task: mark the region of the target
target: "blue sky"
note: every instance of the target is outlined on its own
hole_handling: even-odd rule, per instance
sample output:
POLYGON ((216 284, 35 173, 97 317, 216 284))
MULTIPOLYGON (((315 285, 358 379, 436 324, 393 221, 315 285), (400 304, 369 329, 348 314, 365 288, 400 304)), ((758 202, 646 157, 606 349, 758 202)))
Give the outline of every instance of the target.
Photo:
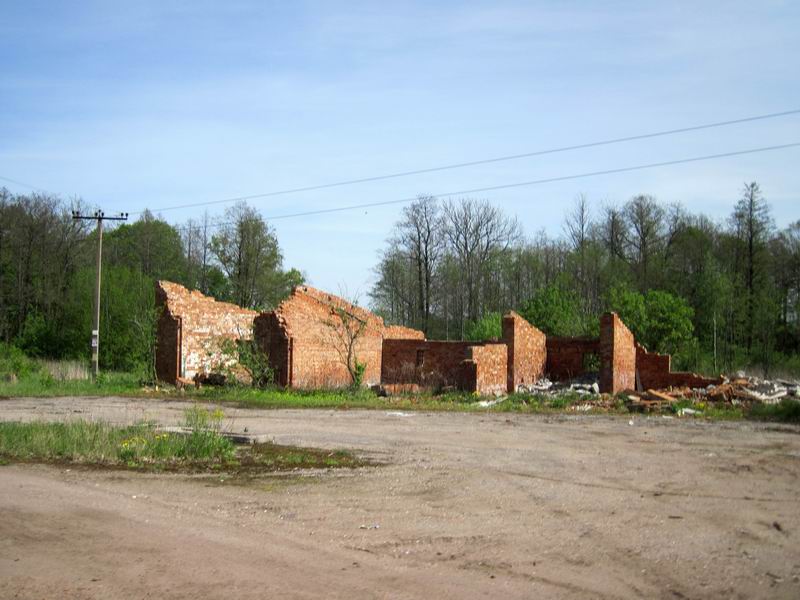
MULTIPOLYGON (((800 6, 797 2, 255 2, 14 2, 0 1, 0 175, 104 207, 133 212, 446 164, 792 109, 800 108, 800 6)), ((586 193, 594 210, 604 202, 621 203, 639 192, 722 219, 728 216, 744 181, 759 181, 780 227, 800 218, 800 149, 478 194, 518 216, 529 236, 542 229, 559 235, 565 213, 578 193, 586 193)), ((800 114, 785 118, 657 139, 253 201, 265 217, 342 205, 396 199, 800 141, 800 114)), ((274 221, 287 265, 303 269, 315 286, 367 295, 377 254, 402 208, 397 206, 274 221)), ((202 208, 161 213, 171 223, 202 215, 202 208)), ((211 206, 211 217, 220 216, 225 206, 211 206)), ((14 192, 28 189, 0 181, 14 192)))

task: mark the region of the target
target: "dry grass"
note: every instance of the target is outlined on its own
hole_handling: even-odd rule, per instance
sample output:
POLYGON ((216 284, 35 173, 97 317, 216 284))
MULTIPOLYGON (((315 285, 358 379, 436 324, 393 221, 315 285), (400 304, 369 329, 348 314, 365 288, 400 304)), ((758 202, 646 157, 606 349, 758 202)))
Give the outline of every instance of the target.
POLYGON ((56 381, 70 381, 89 380, 91 376, 91 372, 89 364, 85 361, 75 360, 41 360, 40 363, 43 369, 56 381))

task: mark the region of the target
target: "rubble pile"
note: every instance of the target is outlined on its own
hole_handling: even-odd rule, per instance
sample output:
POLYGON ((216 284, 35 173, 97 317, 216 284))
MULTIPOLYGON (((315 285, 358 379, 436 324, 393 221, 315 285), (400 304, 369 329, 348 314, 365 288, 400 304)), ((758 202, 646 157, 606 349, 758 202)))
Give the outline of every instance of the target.
POLYGON ((534 383, 526 385, 524 384, 519 385, 517 389, 519 393, 554 396, 558 396, 568 393, 572 393, 580 395, 599 395, 600 391, 598 378, 590 373, 581 377, 565 381, 554 382, 546 378, 542 378, 534 383))
POLYGON ((552 381, 546 378, 540 379, 534 383, 525 385, 519 385, 516 390, 521 394, 529 394, 547 398, 552 401, 557 401, 562 398, 579 397, 578 401, 571 403, 565 408, 579 412, 587 412, 593 410, 611 410, 615 404, 613 395, 600 393, 599 379, 596 373, 586 373, 579 377, 564 381, 552 381))
MULTIPOLYGON (((662 389, 627 390, 621 394, 627 409, 634 412, 671 412, 680 416, 700 414, 707 408, 749 407, 756 404, 777 404, 786 399, 795 399, 800 403, 800 382, 785 380, 768 380, 739 373, 731 378, 722 377, 722 383, 701 388, 673 387, 662 389)), ((535 395, 553 402, 563 398, 579 396, 567 406, 569 410, 582 411, 609 409, 619 406, 609 394, 600 394, 597 377, 589 373, 576 379, 556 382, 543 378, 534 383, 517 386, 518 393, 535 395)))
MULTIPOLYGON (((625 394, 628 399, 628 409, 647 412, 658 411, 671 408, 677 403, 685 404, 687 400, 693 404, 706 405, 720 408, 736 406, 748 407, 754 404, 777 404, 787 398, 800 400, 800 383, 795 381, 779 380, 772 381, 754 377, 748 377, 741 373, 732 379, 724 378, 720 385, 711 385, 705 388, 671 388, 664 390, 649 389, 642 392, 629 392, 625 394)), ((694 414, 696 411, 686 407, 676 409, 679 414, 694 414)))

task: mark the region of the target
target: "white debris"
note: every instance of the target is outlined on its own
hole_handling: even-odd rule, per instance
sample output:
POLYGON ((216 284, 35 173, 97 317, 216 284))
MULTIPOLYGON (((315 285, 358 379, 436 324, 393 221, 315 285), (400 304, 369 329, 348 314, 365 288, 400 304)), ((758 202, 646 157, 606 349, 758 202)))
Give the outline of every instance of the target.
POLYGON ((479 406, 484 408, 494 406, 504 401, 508 398, 504 396, 490 400, 483 400, 478 402, 479 406))

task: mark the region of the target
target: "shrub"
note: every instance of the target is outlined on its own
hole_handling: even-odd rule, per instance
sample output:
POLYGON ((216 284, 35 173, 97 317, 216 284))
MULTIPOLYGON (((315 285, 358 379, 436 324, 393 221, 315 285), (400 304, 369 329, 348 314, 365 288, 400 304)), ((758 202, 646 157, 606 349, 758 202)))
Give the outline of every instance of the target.
POLYGON ((587 334, 590 328, 581 310, 580 303, 575 294, 556 285, 552 285, 538 291, 524 306, 521 313, 524 318, 548 335, 561 336, 569 336, 587 334))
POLYGON ((265 388, 274 382, 274 370, 270 367, 268 354, 259 348, 254 338, 242 339, 235 340, 224 338, 218 341, 218 348, 221 354, 225 357, 221 363, 215 366, 215 370, 225 372, 229 381, 237 381, 235 370, 238 368, 242 370, 249 376, 252 387, 265 388))
POLYGON ((491 312, 486 314, 481 318, 476 321, 472 321, 467 324, 465 331, 465 339, 475 341, 498 339, 502 337, 502 318, 500 312, 491 312))
POLYGON ((37 375, 41 372, 41 368, 40 364, 30 358, 20 349, 12 345, 0 342, 0 377, 13 375, 20 379, 26 378, 37 375))
POLYGON ((367 367, 367 364, 356 359, 355 362, 353 377, 353 388, 360 388, 363 382, 364 375, 367 367))

